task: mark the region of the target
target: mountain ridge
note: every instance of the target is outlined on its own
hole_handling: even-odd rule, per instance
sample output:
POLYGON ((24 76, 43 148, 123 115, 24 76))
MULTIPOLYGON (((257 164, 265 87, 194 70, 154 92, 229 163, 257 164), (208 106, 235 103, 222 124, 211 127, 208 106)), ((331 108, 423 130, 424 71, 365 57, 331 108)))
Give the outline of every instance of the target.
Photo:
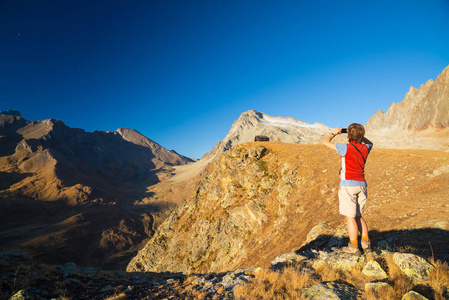
POLYGON ((95 131, 90 134, 81 129, 67 127, 61 120, 27 121, 17 113, 13 115, 0 114, 0 197, 2 201, 2 209, 0 213, 0 237, 3 247, 29 251, 40 261, 51 263, 62 263, 68 260, 84 265, 107 266, 114 264, 124 265, 129 258, 152 233, 153 227, 171 205, 157 202, 147 207, 134 205, 134 201, 148 197, 147 187, 156 183, 175 166, 189 163, 194 161, 166 149, 132 129, 119 129, 114 132, 95 131))

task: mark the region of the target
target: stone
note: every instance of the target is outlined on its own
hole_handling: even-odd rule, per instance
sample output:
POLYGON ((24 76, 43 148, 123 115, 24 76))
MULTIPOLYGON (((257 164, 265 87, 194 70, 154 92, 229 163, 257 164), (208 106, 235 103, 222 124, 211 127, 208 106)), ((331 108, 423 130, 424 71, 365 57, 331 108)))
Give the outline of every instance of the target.
POLYGON ((86 268, 82 268, 82 272, 87 275, 92 277, 97 275, 99 272, 100 271, 96 268, 90 267, 84 267, 86 268))
POLYGON ((351 268, 363 267, 366 262, 366 258, 363 256, 358 256, 351 254, 346 253, 339 251, 329 253, 321 251, 319 253, 319 257, 315 260, 313 264, 313 268, 318 268, 324 264, 328 264, 334 268, 342 270, 347 270, 351 268))
POLYGON ((309 232, 307 236, 305 244, 307 244, 315 239, 326 231, 326 229, 329 224, 330 223, 324 222, 321 223, 313 227, 309 232))
POLYGON ((291 252, 293 253, 288 253, 281 255, 277 257, 271 262, 271 266, 274 267, 279 267, 283 266, 287 264, 291 264, 296 263, 303 261, 307 259, 307 257, 291 252))
POLYGON ((62 266, 61 265, 60 271, 64 276, 68 276, 78 272, 80 271, 76 264, 74 263, 69 262, 62 266))
POLYGON ((365 291, 369 291, 374 292, 378 290, 378 289, 387 288, 391 288, 391 287, 388 283, 384 282, 372 282, 365 284, 365 291))
POLYGON ((34 295, 24 290, 20 290, 10 298, 8 299, 11 300, 33 300, 35 299, 34 295))
POLYGON ((302 289, 301 294, 308 298, 320 300, 320 299, 324 300, 329 299, 348 299, 346 300, 357 299, 362 293, 356 288, 345 284, 333 282, 328 282, 326 283, 320 283, 313 286, 309 288, 302 289))
POLYGON ((259 160, 260 159, 268 152, 268 151, 269 150, 262 146, 258 146, 258 147, 250 149, 248 152, 249 157, 259 160))
POLYGON ((427 300, 429 299, 425 297, 414 291, 410 291, 401 298, 401 300, 427 300))
POLYGON ((388 278, 388 277, 387 273, 383 270, 378 262, 374 260, 370 260, 364 267, 362 271, 363 274, 376 280, 383 280, 388 278))
POLYGON ((104 287, 99 291, 103 292, 107 292, 115 290, 115 289, 112 285, 108 285, 104 287))
POLYGON ((434 267, 424 259, 414 254, 400 253, 397 252, 393 254, 393 259, 395 263, 408 278, 414 281, 424 280, 428 280, 428 274, 434 267))

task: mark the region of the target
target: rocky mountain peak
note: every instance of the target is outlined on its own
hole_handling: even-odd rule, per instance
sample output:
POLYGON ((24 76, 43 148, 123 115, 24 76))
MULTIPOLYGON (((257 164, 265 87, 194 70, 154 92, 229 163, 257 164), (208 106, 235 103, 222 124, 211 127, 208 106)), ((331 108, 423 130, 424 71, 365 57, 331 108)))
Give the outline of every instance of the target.
POLYGON ((314 144, 321 143, 325 135, 332 130, 328 127, 320 123, 311 124, 305 123, 290 117, 275 117, 253 110, 242 113, 238 119, 234 122, 225 138, 221 141, 209 152, 202 158, 211 158, 231 148, 232 146, 248 142, 253 142, 257 135, 261 135, 269 137, 270 141, 278 141, 286 143, 309 144, 314 144))
POLYGON ((430 79, 418 89, 411 87, 401 102, 392 104, 386 113, 379 111, 371 117, 365 126, 367 130, 372 133, 401 132, 400 135, 417 133, 426 130, 432 129, 441 130, 449 127, 449 66, 434 80, 430 79))
POLYGON ((9 110, 5 111, 1 111, 0 114, 1 115, 19 116, 20 117, 22 116, 20 112, 21 111, 15 110, 9 110))

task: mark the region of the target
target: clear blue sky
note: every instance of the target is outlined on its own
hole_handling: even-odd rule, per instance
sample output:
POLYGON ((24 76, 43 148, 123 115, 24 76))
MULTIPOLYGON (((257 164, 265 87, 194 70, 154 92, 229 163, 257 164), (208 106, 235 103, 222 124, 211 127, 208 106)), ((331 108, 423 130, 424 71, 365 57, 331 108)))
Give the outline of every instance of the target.
POLYGON ((449 63, 449 0, 410 1, 306 1, 162 0, 158 1, 68 0, 40 1, 0 0, 0 110, 18 109, 27 120, 60 119, 69 126, 87 130, 115 130, 121 127, 133 128, 165 147, 191 157, 199 158, 223 138, 242 112, 253 109, 275 116, 289 116, 308 123, 319 122, 331 127, 344 126, 352 122, 365 123, 379 109, 386 111, 392 102, 400 102, 411 86, 418 87, 429 79, 434 79, 449 63))

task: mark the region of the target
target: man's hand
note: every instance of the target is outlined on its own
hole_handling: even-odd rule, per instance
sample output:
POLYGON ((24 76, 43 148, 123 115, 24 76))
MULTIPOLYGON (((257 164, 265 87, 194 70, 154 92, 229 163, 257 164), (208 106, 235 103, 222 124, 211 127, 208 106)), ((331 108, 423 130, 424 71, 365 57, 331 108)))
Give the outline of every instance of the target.
POLYGON ((333 133, 334 136, 340 134, 343 128, 341 127, 339 127, 335 129, 333 133))
POLYGON ((335 144, 330 141, 337 135, 341 133, 342 127, 339 127, 335 129, 331 135, 327 137, 323 143, 325 145, 330 148, 335 150, 335 144))

